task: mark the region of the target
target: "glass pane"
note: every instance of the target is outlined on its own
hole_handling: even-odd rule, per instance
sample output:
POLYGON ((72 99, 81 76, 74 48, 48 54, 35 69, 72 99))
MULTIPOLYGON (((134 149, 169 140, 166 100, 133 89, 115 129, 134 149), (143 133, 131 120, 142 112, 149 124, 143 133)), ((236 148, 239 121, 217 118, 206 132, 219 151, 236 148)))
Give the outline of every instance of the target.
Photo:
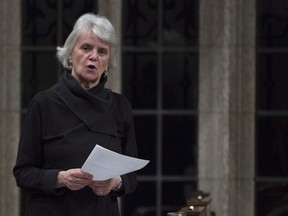
POLYGON ((258 5, 257 10, 258 8, 257 23, 258 28, 257 31, 257 42, 258 47, 288 47, 288 30, 287 32, 288 24, 288 12, 287 14, 288 6, 288 1, 286 0, 277 1, 273 0, 258 0, 258 5))
POLYGON ((198 89, 198 59, 197 54, 180 52, 170 53, 164 55, 163 60, 163 89, 163 108, 168 109, 197 109, 198 89))
POLYGON ((288 159, 287 155, 288 149, 288 135, 287 131, 288 125, 288 117, 282 117, 259 117, 257 120, 257 132, 256 136, 257 144, 257 169, 258 171, 257 176, 263 176, 270 177, 274 176, 283 177, 288 177, 288 159))
POLYGON ((262 54, 258 57, 257 80, 257 109, 262 110, 288 110, 288 100, 282 98, 285 96, 285 92, 288 92, 288 75, 287 70, 288 54, 262 54))
POLYGON ((123 2, 123 31, 122 29, 123 35, 123 46, 156 46, 158 38, 157 32, 158 24, 158 1, 156 0, 134 1, 136 0, 127 0, 123 2))
POLYGON ((198 1, 192 0, 189 1, 185 0, 164 0, 164 18, 163 22, 164 27, 163 32, 163 43, 168 46, 198 46, 198 1))
POLYGON ((88 0, 74 1, 70 1, 64 0, 63 5, 63 19, 62 23, 59 24, 64 26, 63 27, 63 36, 64 36, 61 42, 61 45, 63 45, 70 32, 71 32, 76 20, 77 20, 79 16, 85 13, 92 12, 97 13, 97 0, 88 0))
POLYGON ((186 206, 186 202, 191 196, 192 192, 196 191, 196 183, 194 182, 164 182, 163 185, 162 206, 163 206, 162 211, 162 216, 166 216, 168 212, 172 212, 179 211, 182 207, 186 206))
POLYGON ((22 76, 21 74, 22 94, 21 96, 22 100, 22 107, 25 108, 33 96, 40 91, 48 88, 52 86, 57 80, 57 68, 58 64, 55 56, 55 52, 29 52, 22 55, 22 76))
POLYGON ((62 45, 64 41, 70 32, 77 18, 82 14, 88 12, 97 12, 97 0, 92 0, 70 1, 65 0, 61 1, 50 0, 32 1, 27 1, 23 1, 23 7, 22 14, 23 12, 22 27, 22 44, 25 46, 39 45, 43 46, 54 45, 58 44, 62 45), (61 17, 58 17, 58 9, 61 5, 63 8, 63 14, 61 14, 61 17), (60 33, 58 27, 60 25, 60 33), (61 23, 57 23, 58 20, 61 23))
POLYGON ((256 208, 257 216, 287 216, 288 214, 288 208, 287 204, 288 196, 288 188, 287 183, 257 183, 257 187, 256 196, 257 197, 256 204, 256 208))
POLYGON ((139 183, 136 189, 133 193, 128 195, 123 198, 123 208, 124 210, 123 215, 140 216, 155 216, 156 214, 156 185, 155 183, 147 182, 139 182, 139 183))
POLYGON ((122 66, 123 70, 122 76, 123 82, 123 93, 127 96, 131 103, 134 109, 149 109, 156 108, 157 94, 157 58, 156 54, 132 53, 123 53, 123 62, 122 66))
POLYGON ((45 0, 37 1, 31 1, 25 0, 27 1, 23 1, 22 20, 22 44, 25 45, 56 45, 57 39, 57 35, 56 14, 57 10, 56 9, 58 2, 56 1, 43 1, 45 0))
POLYGON ((197 157, 196 134, 196 117, 192 116, 165 116, 163 119, 163 162, 162 160, 163 168, 163 173, 166 175, 175 175, 196 176, 197 172, 197 157))
POLYGON ((145 167, 142 169, 138 171, 138 174, 146 175, 151 174, 156 174, 156 138, 157 131, 156 126, 156 117, 154 116, 136 116, 134 117, 135 127, 135 132, 137 141, 138 151, 138 157, 141 158, 145 159, 150 160, 149 164, 145 167))

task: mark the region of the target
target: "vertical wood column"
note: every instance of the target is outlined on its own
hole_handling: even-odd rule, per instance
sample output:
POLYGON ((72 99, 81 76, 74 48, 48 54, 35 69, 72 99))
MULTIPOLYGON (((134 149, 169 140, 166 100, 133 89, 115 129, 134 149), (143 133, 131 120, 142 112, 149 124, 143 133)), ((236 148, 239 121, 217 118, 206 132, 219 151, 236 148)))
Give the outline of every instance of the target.
POLYGON ((199 140, 198 165, 199 189, 211 193, 212 200, 211 207, 219 216, 254 216, 254 178, 255 172, 254 168, 255 124, 255 52, 256 9, 255 0, 200 0, 200 65, 199 84, 200 88, 199 101, 199 140))
POLYGON ((0 3, 0 215, 19 216, 19 200, 20 198, 19 191, 16 185, 12 172, 13 167, 15 163, 20 131, 20 66, 21 68, 20 59, 20 41, 21 21, 20 17, 21 3, 19 0, 1 0, 0 3))

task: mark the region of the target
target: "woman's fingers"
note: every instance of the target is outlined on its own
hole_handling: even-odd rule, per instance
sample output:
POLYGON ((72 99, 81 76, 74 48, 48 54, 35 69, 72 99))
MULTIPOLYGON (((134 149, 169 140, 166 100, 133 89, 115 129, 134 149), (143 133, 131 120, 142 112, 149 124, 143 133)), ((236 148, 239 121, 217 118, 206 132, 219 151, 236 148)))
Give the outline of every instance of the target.
POLYGON ((92 182, 93 178, 93 176, 87 173, 83 172, 79 169, 69 169, 71 170, 64 171, 63 177, 64 179, 63 181, 66 186, 67 187, 71 190, 78 190, 84 187, 92 182))
POLYGON ((107 196, 105 195, 109 194, 113 187, 113 186, 112 182, 113 183, 112 179, 107 179, 109 180, 99 181, 93 181, 88 185, 91 187, 95 194, 97 194, 99 196, 107 196))
POLYGON ((103 188, 92 187, 90 186, 92 188, 93 192, 99 196, 105 196, 110 193, 111 190, 103 188))

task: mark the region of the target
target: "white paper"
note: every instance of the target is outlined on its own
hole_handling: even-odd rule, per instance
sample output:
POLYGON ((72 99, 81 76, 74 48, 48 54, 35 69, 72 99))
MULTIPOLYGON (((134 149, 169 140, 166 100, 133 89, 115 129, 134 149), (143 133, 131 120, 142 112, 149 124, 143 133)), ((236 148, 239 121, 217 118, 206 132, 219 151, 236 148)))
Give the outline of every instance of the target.
POLYGON ((99 145, 96 145, 86 160, 81 169, 83 171, 92 174, 94 180, 106 180, 111 178, 117 176, 132 172, 141 169, 146 166, 149 162, 149 160, 145 160, 127 156, 114 152, 103 147, 99 145))

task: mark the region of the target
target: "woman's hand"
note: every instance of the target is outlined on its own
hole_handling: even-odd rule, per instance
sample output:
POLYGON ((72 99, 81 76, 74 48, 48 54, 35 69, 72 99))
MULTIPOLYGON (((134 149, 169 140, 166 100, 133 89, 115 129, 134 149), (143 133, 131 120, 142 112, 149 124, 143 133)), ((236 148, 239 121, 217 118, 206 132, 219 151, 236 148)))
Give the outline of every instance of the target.
POLYGON ((114 188, 118 186, 121 181, 121 177, 119 176, 106 180, 100 181, 93 181, 88 185, 91 187, 95 194, 97 194, 99 196, 105 196, 110 193, 110 191, 114 188))
POLYGON ((60 171, 58 175, 57 181, 56 188, 64 187, 65 186, 71 190, 73 191, 81 189, 86 186, 90 184, 93 180, 93 176, 91 174, 80 171, 82 170, 78 168, 76 169, 70 169, 66 171, 60 171))

